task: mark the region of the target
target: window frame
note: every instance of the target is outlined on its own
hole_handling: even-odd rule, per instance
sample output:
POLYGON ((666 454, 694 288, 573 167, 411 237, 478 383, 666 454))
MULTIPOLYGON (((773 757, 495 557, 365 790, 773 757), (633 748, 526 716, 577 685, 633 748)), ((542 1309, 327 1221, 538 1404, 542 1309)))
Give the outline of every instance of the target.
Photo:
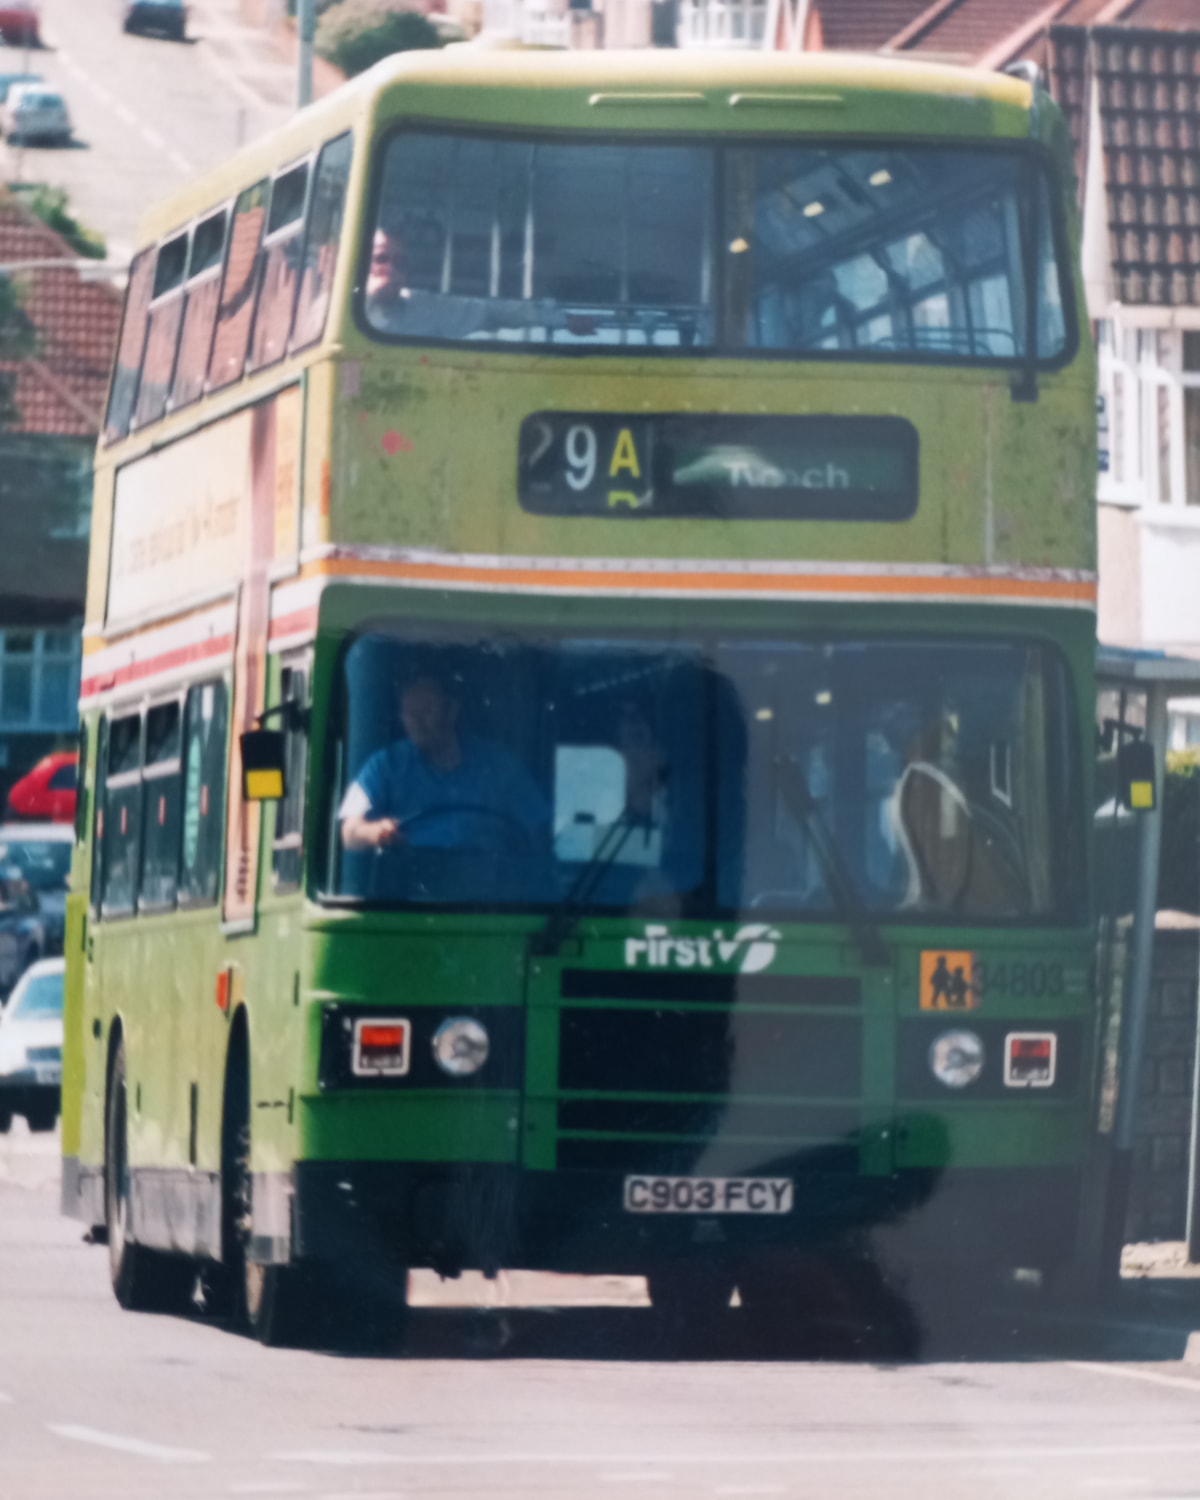
POLYGON ((313 649, 307 648, 283 658, 280 663, 280 705, 295 704, 300 713, 284 711, 282 721, 285 737, 286 792, 284 798, 276 802, 271 855, 271 890, 274 895, 290 894, 303 889, 305 877, 303 864, 307 807, 307 778, 311 755, 310 737, 313 665, 313 649), (294 877, 281 878, 279 854, 297 854, 298 866, 294 877), (299 697, 293 696, 289 690, 298 679, 300 684, 299 697))
POLYGON ((196 218, 190 225, 189 263, 182 288, 184 306, 180 327, 176 358, 167 407, 167 414, 184 409, 202 399, 208 392, 208 373, 219 310, 226 258, 228 253, 235 195, 224 200, 210 211, 196 218), (202 373, 196 394, 183 400, 177 400, 176 389, 179 378, 179 364, 184 345, 184 336, 193 293, 198 288, 211 282, 217 283, 217 303, 205 350, 202 373), (225 220, 222 248, 220 257, 214 265, 192 275, 190 265, 198 229, 219 215, 223 215, 225 220))
POLYGON ((259 279, 243 374, 248 377, 270 368, 284 360, 290 352, 293 326, 303 272, 303 261, 314 191, 315 171, 321 148, 317 147, 275 172, 270 178, 266 218, 258 249, 259 265, 256 274, 259 279), (290 240, 297 242, 300 256, 287 317, 286 332, 276 353, 255 364, 253 359, 256 339, 262 314, 262 299, 272 249, 285 245, 290 240), (306 174, 303 203, 298 217, 279 228, 270 231, 271 216, 275 203, 277 185, 283 178, 303 168, 306 174))
POLYGON ((1200 339, 1200 325, 1189 327, 1156 319, 1139 319, 1137 309, 1124 316, 1119 308, 1116 315, 1096 320, 1098 396, 1106 404, 1110 465, 1098 474, 1098 498, 1101 502, 1154 513, 1161 517, 1200 516, 1200 472, 1195 477, 1193 496, 1189 497, 1186 443, 1186 391, 1200 391, 1200 369, 1184 369, 1184 339, 1189 334, 1200 339), (1159 438, 1164 415, 1167 434, 1165 454, 1159 438), (1121 473, 1116 472, 1118 451, 1121 459, 1121 473), (1119 381, 1122 394, 1119 404, 1116 398, 1119 381))
POLYGON ((226 673, 199 677, 184 686, 181 693, 181 776, 183 781, 179 857, 176 896, 176 909, 182 911, 213 909, 220 905, 222 898, 229 787, 229 738, 231 730, 231 683, 226 673), (223 694, 224 726, 217 757, 220 770, 220 806, 214 813, 211 809, 204 815, 217 817, 218 837, 212 874, 213 895, 201 898, 183 891, 185 865, 183 852, 186 833, 188 754, 190 719, 189 708, 194 694, 199 695, 208 687, 223 694))
MULTIPOLYGON (((1024 180, 1022 196, 1026 202, 1041 195, 1029 191, 1031 184, 1043 184, 1050 208, 1050 233, 1062 296, 1063 344, 1058 354, 1032 359, 1027 355, 977 357, 917 350, 888 354, 859 349, 767 349, 723 342, 729 279, 714 257, 712 272, 714 343, 703 347, 636 346, 599 344, 511 343, 501 340, 464 341, 383 332, 370 321, 366 308, 367 275, 384 186, 384 169, 389 145, 398 135, 419 134, 534 145, 707 146, 714 154, 715 178, 712 199, 717 220, 709 237, 716 258, 724 229, 722 217, 728 196, 727 153, 749 148, 797 147, 796 137, 764 132, 747 136, 716 132, 668 133, 663 134, 544 131, 523 128, 489 130, 478 125, 414 118, 394 122, 373 137, 365 210, 360 225, 352 304, 354 325, 372 342, 383 346, 469 349, 473 355, 513 355, 531 357, 727 360, 800 364, 858 364, 870 366, 939 367, 1006 372, 1016 381, 1031 374, 1049 375, 1070 365, 1080 352, 1079 282, 1072 265, 1067 217, 1070 194, 1052 150, 1039 141, 900 136, 886 138, 895 149, 959 151, 1026 157, 1031 170, 1024 180)), ((833 134, 805 138, 802 144, 813 149, 860 150, 872 143, 863 137, 833 134)))
MULTIPOLYGON (((102 856, 98 898, 98 916, 103 922, 128 920, 137 918, 141 879, 142 831, 139 827, 133 840, 136 862, 129 904, 114 908, 109 903, 107 889, 110 865, 107 855, 107 826, 110 810, 108 803, 110 788, 120 793, 134 786, 139 790, 134 803, 141 819, 143 808, 142 786, 145 750, 145 705, 140 702, 136 705, 115 705, 107 711, 105 717, 106 730, 104 741, 105 756, 102 809, 105 827, 100 841, 102 856), (112 728, 115 723, 137 718, 138 722, 138 764, 135 768, 113 774, 109 771, 113 742, 112 728)), ((101 809, 101 800, 98 796, 97 807, 101 809)))
POLYGON ((152 292, 146 315, 146 327, 136 393, 127 433, 132 435, 160 421, 171 409, 171 395, 174 384, 186 305, 184 301, 195 224, 188 225, 159 242, 155 259, 154 281, 156 286, 163 259, 163 252, 183 240, 183 265, 179 281, 159 293, 152 292), (180 304, 169 371, 163 389, 161 409, 152 415, 139 419, 138 412, 146 386, 146 363, 155 331, 156 318, 170 311, 173 303, 180 304))
POLYGON ((140 843, 137 890, 135 903, 137 916, 151 916, 175 910, 178 904, 178 889, 182 842, 183 748, 183 736, 185 691, 177 690, 172 693, 147 700, 142 706, 142 756, 141 777, 142 781, 140 843), (174 894, 169 902, 147 900, 144 894, 151 787, 172 777, 178 782, 180 801, 180 824, 174 850, 174 894), (151 763, 147 761, 149 745, 149 721, 152 713, 172 705, 178 708, 177 747, 174 757, 151 763))

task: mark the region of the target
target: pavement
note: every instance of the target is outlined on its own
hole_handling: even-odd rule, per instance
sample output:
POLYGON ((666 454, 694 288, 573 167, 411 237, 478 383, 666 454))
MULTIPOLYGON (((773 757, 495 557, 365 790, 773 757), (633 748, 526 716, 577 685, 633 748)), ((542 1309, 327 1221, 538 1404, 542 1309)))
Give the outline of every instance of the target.
POLYGON ((958 1330, 927 1330, 907 1353, 890 1346, 879 1310, 815 1320, 791 1343, 733 1309, 708 1348, 679 1359, 663 1348, 637 1278, 545 1278, 523 1273, 489 1285, 492 1306, 480 1306, 481 1283, 418 1282, 408 1343, 387 1357, 266 1349, 211 1319, 123 1314, 108 1289, 107 1254, 57 1213, 57 1139, 30 1135, 18 1124, 0 1143, 0 1494, 7 1500, 152 1500, 274 1495, 385 1500, 610 1500, 615 1497, 897 1497, 1038 1500, 1093 1496, 1161 1500, 1200 1496, 1200 1368, 1170 1355, 1195 1325, 1194 1281, 1171 1275, 1126 1282, 1122 1305, 1107 1319, 1049 1322, 1032 1309, 977 1307, 958 1330))
POLYGON ((108 238, 110 260, 127 261, 136 242, 138 223, 147 208, 288 118, 295 111, 296 69, 267 32, 240 23, 236 0, 191 0, 187 42, 123 33, 118 0, 41 0, 44 46, 36 50, 6 49, 5 69, 27 67, 61 89, 72 115, 76 136, 69 146, 0 147, 0 182, 44 183, 65 189, 78 219, 108 238))

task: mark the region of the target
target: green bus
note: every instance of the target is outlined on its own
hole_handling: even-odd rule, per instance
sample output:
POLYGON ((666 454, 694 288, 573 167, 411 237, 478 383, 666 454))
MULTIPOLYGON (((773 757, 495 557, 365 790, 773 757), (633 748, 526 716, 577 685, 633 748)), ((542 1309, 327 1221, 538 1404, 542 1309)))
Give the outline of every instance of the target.
POLYGON ((115 1293, 128 1308, 186 1299, 202 1267, 266 1342, 307 1336, 315 1305, 403 1309, 409 1269, 524 1268, 645 1275, 653 1305, 673 1319, 783 1302, 792 1265, 811 1253, 878 1255, 894 1268, 1058 1270, 1072 1253, 1095 1114, 1096 1033, 1087 873, 1095 651, 1093 360, 1079 282, 1070 154, 1061 115, 1030 79, 865 58, 524 53, 468 45, 383 63, 149 215, 133 262, 96 483, 82 694, 84 772, 68 929, 63 1106, 64 1208, 107 1236, 115 1293))

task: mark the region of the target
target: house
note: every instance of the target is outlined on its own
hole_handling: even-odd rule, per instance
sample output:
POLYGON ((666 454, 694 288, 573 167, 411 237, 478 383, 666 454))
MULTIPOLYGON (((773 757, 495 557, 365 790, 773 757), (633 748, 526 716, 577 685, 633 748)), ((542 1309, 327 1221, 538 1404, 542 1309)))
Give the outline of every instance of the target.
POLYGON ((91 467, 120 320, 120 293, 80 272, 75 249, 11 197, 0 193, 0 273, 16 290, 24 349, 1 346, 0 379, 11 395, 9 421, 0 420, 0 807, 10 785, 48 750, 71 742, 76 732, 80 649, 91 498, 91 467))

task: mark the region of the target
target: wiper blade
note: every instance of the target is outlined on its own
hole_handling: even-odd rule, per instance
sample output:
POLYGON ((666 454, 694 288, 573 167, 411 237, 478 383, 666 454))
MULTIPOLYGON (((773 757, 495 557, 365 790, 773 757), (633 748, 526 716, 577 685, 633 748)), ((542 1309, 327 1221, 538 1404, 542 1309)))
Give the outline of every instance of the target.
POLYGON ((821 815, 819 807, 812 795, 803 769, 792 759, 778 755, 773 763, 777 780, 785 798, 801 821, 812 844, 840 916, 849 928, 864 962, 873 966, 883 966, 891 963, 891 953, 876 925, 869 915, 856 885, 821 815))
POLYGON ((530 943, 531 952, 540 956, 553 956, 575 929, 592 895, 609 868, 619 856, 633 831, 647 824, 648 819, 632 815, 627 807, 610 826, 591 856, 581 870, 560 905, 550 914, 542 928, 533 934, 530 943))

